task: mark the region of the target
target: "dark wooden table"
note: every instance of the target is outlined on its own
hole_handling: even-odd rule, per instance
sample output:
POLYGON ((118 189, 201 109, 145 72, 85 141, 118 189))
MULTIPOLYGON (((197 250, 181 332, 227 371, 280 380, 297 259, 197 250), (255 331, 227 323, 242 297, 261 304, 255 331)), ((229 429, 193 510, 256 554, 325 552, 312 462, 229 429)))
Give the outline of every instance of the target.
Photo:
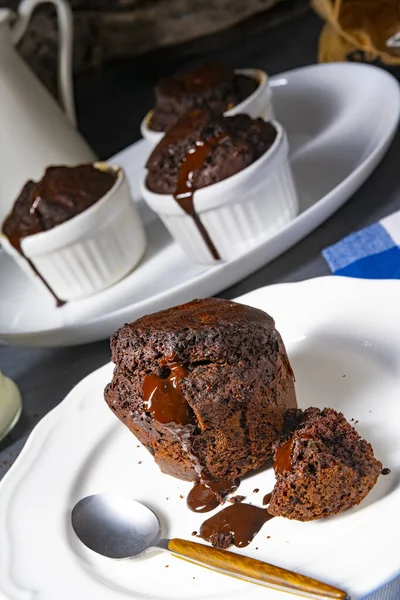
MULTIPOLYGON (((316 63, 317 43, 321 22, 313 13, 308 12, 271 30, 243 28, 227 35, 225 44, 211 39, 209 51, 196 52, 196 43, 192 52, 186 47, 184 57, 175 51, 168 51, 110 66, 101 73, 82 75, 77 79, 77 99, 80 128, 98 154, 106 158, 140 138, 139 125, 143 115, 152 105, 152 87, 158 79, 182 66, 207 58, 223 60, 239 68, 249 66, 263 68, 272 75, 286 70, 316 63)), ((400 182, 398 160, 400 153, 400 135, 397 134, 391 147, 379 167, 343 208, 301 242, 274 261, 222 293, 220 297, 233 298, 262 286, 283 282, 292 282, 330 274, 320 253, 322 249, 353 231, 372 223, 400 207, 400 182)), ((110 360, 109 343, 105 341, 71 348, 47 349, 0 346, 0 369, 16 381, 23 395, 24 409, 20 422, 6 440, 0 443, 0 478, 5 474, 19 453, 33 427, 46 413, 60 402, 76 383, 89 373, 110 360)), ((385 590, 389 595, 372 595, 371 600, 400 598, 400 593, 392 585, 385 590)))

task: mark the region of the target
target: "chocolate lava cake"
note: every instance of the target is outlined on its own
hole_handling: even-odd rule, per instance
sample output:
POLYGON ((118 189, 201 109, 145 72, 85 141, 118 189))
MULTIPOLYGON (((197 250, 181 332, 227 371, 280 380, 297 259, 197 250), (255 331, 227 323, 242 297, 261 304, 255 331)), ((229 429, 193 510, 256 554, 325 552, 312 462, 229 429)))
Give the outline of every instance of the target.
POLYGON ((360 503, 376 483, 382 466, 381 462, 375 458, 371 445, 360 437, 357 431, 347 421, 342 414, 331 408, 320 409, 310 408, 304 411, 297 409, 288 411, 285 416, 284 432, 285 442, 276 448, 274 460, 276 482, 268 510, 270 514, 303 521, 308 521, 336 514, 360 503))
POLYGON ((194 171, 191 180, 193 190, 205 187, 223 180, 243 170, 263 155, 271 147, 278 133, 272 124, 261 119, 252 119, 248 115, 240 114, 229 117, 218 115, 209 110, 194 110, 185 115, 171 128, 154 149, 147 162, 148 173, 146 183, 150 191, 161 194, 174 194, 178 188, 179 178, 182 165, 189 153, 199 145, 209 145, 205 159, 201 161, 194 171))
POLYGON ((123 325, 111 338, 112 359, 115 364, 113 379, 105 388, 105 400, 117 416, 148 449, 163 472, 185 480, 195 480, 200 478, 229 479, 239 477, 263 464, 273 454, 272 445, 281 436, 285 410, 296 406, 293 375, 283 343, 271 317, 263 311, 230 301, 212 298, 192 302, 143 317, 132 323, 123 325))
POLYGON ((148 126, 155 131, 165 131, 179 119, 185 113, 195 108, 209 108, 221 114, 243 101, 257 89, 259 82, 252 78, 237 73, 232 69, 219 64, 210 63, 196 67, 190 70, 178 73, 162 80, 155 86, 156 105, 148 126))
POLYGON ((48 167, 40 182, 28 181, 25 185, 16 201, 10 214, 5 220, 2 228, 3 232, 13 245, 18 246, 20 238, 51 229, 70 219, 90 207, 107 193, 115 183, 115 175, 110 172, 100 170, 91 164, 85 164, 72 167, 62 166, 48 167))

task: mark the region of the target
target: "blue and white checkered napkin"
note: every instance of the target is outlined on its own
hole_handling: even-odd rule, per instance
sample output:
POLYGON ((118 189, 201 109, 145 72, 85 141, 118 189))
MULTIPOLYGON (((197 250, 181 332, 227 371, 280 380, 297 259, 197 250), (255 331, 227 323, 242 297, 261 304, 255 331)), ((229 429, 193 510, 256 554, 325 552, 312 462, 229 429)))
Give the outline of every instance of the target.
POLYGON ((400 210, 374 224, 346 237, 337 243, 323 250, 322 253, 332 272, 336 275, 372 279, 400 279, 400 210))

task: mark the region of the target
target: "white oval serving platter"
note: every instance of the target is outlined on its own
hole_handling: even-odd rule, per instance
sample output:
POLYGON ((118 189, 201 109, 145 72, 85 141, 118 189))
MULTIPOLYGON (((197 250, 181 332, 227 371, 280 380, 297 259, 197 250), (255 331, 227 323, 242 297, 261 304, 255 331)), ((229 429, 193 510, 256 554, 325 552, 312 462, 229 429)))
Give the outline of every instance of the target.
POLYGON ((191 263, 170 236, 160 221, 145 205, 139 194, 139 183, 149 151, 149 144, 143 139, 109 160, 124 167, 147 228, 149 249, 139 267, 123 280, 105 291, 84 300, 71 302, 61 308, 56 308, 51 297, 32 283, 6 254, 0 250, 1 293, 0 298, 0 341, 17 344, 50 346, 80 344, 106 338, 119 326, 144 314, 193 299, 217 294, 274 259, 311 232, 345 203, 376 167, 387 149, 396 130, 400 111, 400 94, 397 80, 380 68, 350 63, 337 63, 305 67, 272 77, 273 100, 277 118, 287 131, 291 148, 290 159, 300 199, 300 214, 273 236, 240 257, 217 266, 205 267, 191 263))

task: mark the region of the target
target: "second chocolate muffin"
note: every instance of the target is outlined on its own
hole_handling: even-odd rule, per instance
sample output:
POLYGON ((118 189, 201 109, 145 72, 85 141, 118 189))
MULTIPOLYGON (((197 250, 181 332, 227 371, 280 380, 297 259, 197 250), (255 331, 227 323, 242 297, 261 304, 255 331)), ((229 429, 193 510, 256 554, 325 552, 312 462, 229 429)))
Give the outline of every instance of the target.
POLYGON ((261 119, 252 119, 248 115, 242 114, 226 117, 214 113, 209 110, 194 110, 180 118, 169 130, 152 152, 147 162, 148 174, 146 184, 150 191, 161 194, 175 194, 178 187, 178 181, 181 168, 188 155, 199 145, 208 144, 210 149, 204 161, 195 168, 191 179, 193 190, 205 187, 223 180, 239 172, 260 158, 272 145, 276 137, 276 130, 272 124, 261 119))
POLYGON ((119 418, 151 452, 163 472, 187 480, 195 480, 201 477, 220 479, 239 477, 263 464, 272 454, 272 445, 278 438, 282 429, 285 409, 296 406, 292 371, 280 336, 275 328, 273 319, 263 311, 233 302, 219 299, 206 299, 196 301, 141 318, 120 328, 111 339, 112 359, 116 366, 112 380, 105 390, 106 402, 119 418))
POLYGON ((232 69, 220 64, 211 63, 198 66, 190 70, 181 72, 160 81, 155 87, 156 105, 150 121, 150 128, 156 131, 164 131, 176 123, 183 114, 195 108, 209 108, 221 114, 244 100, 257 89, 259 82, 252 78, 237 73, 232 69))

